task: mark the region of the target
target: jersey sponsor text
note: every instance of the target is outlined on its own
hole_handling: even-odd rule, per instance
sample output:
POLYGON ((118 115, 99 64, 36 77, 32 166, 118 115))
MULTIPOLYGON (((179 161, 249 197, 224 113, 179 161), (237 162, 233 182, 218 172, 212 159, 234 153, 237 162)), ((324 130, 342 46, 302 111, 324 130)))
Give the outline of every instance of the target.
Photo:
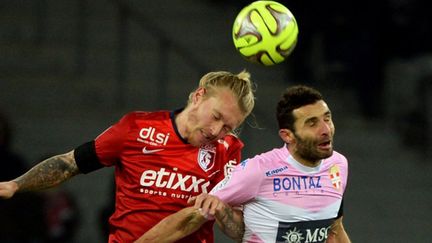
POLYGON ((320 184, 321 176, 289 176, 291 177, 274 178, 273 181, 273 187, 274 191, 295 191, 311 189, 322 188, 322 185, 320 184))
POLYGON ((277 174, 284 171, 288 169, 288 166, 285 166, 283 167, 271 170, 266 172, 266 176, 271 176, 275 174, 277 174))
POLYGON ((170 135, 168 132, 167 134, 163 133, 156 132, 156 129, 153 127, 149 127, 147 128, 142 128, 139 133, 139 138, 136 140, 152 145, 166 145, 168 141, 170 135))
POLYGON ((334 220, 335 219, 326 219, 322 220, 309 221, 291 222, 279 222, 277 237, 277 242, 300 243, 323 243, 327 240, 329 231, 334 220))
POLYGON ((160 168, 159 171, 151 170, 147 170, 143 172, 140 181, 140 185, 145 187, 149 187, 154 186, 160 188, 165 188, 174 190, 179 189, 185 192, 192 192, 192 191, 196 193, 203 192, 207 193, 207 187, 209 186, 210 182, 202 178, 197 178, 196 176, 188 175, 184 175, 180 173, 175 172, 179 168, 173 168, 173 171, 169 171, 165 168, 160 168))

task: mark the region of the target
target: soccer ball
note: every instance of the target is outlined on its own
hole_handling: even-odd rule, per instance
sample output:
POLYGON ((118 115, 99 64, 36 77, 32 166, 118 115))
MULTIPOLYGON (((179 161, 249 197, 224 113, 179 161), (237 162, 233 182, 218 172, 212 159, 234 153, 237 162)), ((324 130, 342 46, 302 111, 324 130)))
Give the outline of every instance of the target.
POLYGON ((232 35, 235 47, 246 60, 268 66, 280 63, 286 59, 293 50, 297 42, 298 30, 298 26, 294 16, 289 9, 280 3, 273 1, 255 1, 242 9, 237 16, 234 23, 232 31, 232 35))

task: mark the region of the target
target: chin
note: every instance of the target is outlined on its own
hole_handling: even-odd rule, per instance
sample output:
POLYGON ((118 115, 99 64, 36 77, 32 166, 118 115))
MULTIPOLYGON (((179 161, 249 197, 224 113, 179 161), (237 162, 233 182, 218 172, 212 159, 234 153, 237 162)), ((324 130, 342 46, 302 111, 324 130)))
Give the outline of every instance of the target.
POLYGON ((331 151, 327 151, 323 153, 322 152, 323 156, 322 155, 323 159, 325 159, 331 157, 333 153, 333 150, 329 150, 331 151))
POLYGON ((195 141, 189 141, 189 145, 190 144, 195 147, 199 147, 204 143, 202 143, 195 141))
POLYGON ((196 141, 196 140, 194 141, 190 141, 189 143, 194 146, 197 147, 198 147, 212 143, 212 141, 206 140, 202 140, 196 141))

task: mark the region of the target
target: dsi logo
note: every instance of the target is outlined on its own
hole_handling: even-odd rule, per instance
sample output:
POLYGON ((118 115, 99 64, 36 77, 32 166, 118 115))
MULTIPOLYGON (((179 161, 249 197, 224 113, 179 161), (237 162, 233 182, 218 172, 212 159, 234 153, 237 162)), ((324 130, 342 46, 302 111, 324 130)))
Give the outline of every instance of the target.
POLYGON ((167 134, 159 132, 156 132, 156 129, 153 127, 150 127, 146 128, 142 128, 139 133, 139 138, 137 138, 138 141, 152 145, 166 145, 168 141, 170 135, 168 132, 167 134))

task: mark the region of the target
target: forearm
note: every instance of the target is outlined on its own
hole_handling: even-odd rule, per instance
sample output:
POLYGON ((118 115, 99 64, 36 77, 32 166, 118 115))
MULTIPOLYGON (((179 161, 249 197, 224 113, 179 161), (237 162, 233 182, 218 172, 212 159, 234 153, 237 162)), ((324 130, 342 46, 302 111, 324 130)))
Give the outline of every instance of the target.
POLYGON ((174 242, 194 232, 200 228, 202 224, 206 222, 206 220, 198 211, 198 210, 192 207, 188 207, 181 210, 176 213, 169 216, 165 218, 139 238, 135 243, 169 243, 174 242))
POLYGON ((53 187, 67 180, 80 172, 75 162, 74 157, 73 151, 67 153, 51 157, 41 162, 32 168, 27 172, 21 176, 13 180, 18 186, 18 191, 28 191, 39 190, 48 188, 53 187))
POLYGON ((342 222, 342 218, 339 219, 335 221, 335 222, 330 229, 328 238, 326 242, 329 243, 351 243, 347 233, 346 232, 342 222))
POLYGON ((351 243, 351 242, 346 232, 337 232, 339 233, 330 232, 327 240, 326 243, 351 243))
POLYGON ((329 236, 326 242, 329 243, 351 243, 351 241, 348 236, 348 235, 345 230, 340 230, 342 231, 334 232, 335 231, 330 232, 329 236))
POLYGON ((220 228, 226 235, 235 240, 238 242, 241 242, 244 234, 245 228, 243 219, 243 215, 242 211, 238 209, 233 209, 232 207, 226 206, 223 212, 224 213, 220 213, 216 214, 216 221, 218 224, 220 228))

